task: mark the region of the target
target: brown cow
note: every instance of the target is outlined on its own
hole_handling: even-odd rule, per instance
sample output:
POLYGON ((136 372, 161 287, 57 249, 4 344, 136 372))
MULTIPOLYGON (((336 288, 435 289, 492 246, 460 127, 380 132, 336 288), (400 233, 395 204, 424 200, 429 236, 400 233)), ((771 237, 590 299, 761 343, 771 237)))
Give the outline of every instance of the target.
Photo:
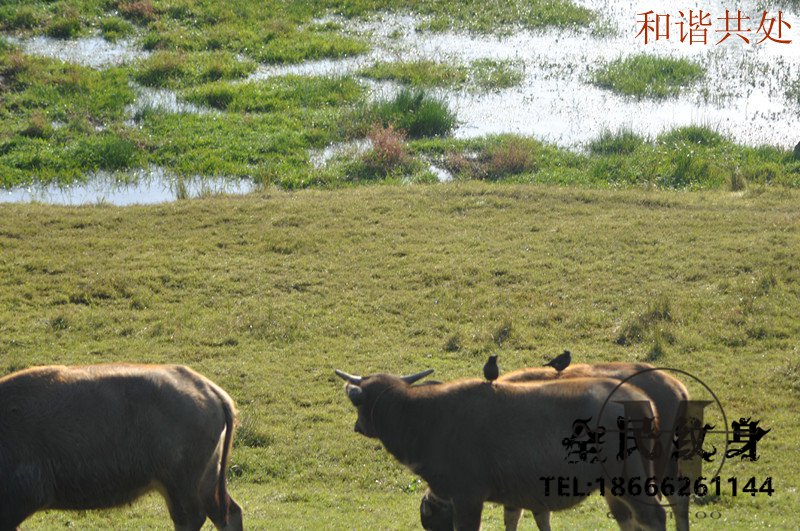
MULTIPOLYGON (((666 372, 644 363, 601 363, 593 365, 583 364, 570 366, 560 373, 545 367, 537 367, 518 370, 501 376, 498 381, 515 383, 559 380, 586 377, 604 377, 627 382, 636 385, 648 395, 655 407, 663 426, 668 428, 661 433, 660 442, 662 449, 670 448, 672 434, 669 430, 678 416, 681 403, 689 400, 689 394, 684 385, 666 372)), ((423 497, 420 507, 421 519, 425 528, 434 531, 452 529, 452 506, 445 500, 439 498, 429 490, 423 497)), ((689 527, 689 497, 673 494, 668 497, 675 518, 677 531, 687 531, 689 527)), ((522 510, 513 507, 505 507, 504 519, 506 531, 516 531, 522 510)), ((675 460, 669 459, 659 477, 676 479, 680 474, 675 460)), ((550 531, 549 512, 534 513, 538 528, 542 531, 550 531)), ((622 519, 621 526, 630 517, 626 515, 624 508, 611 497, 609 501, 613 514, 622 519)))
MULTIPOLYGON (((355 430, 369 437, 378 438, 392 455, 424 479, 441 498, 452 501, 454 526, 458 530, 479 530, 483 503, 489 501, 530 509, 535 513, 566 508, 578 503, 599 486, 595 480, 602 477, 645 478, 651 475, 639 459, 617 460, 610 455, 605 463, 586 461, 567 464, 562 439, 572 431, 574 419, 588 419, 610 428, 616 427, 616 418, 627 415, 619 401, 649 403, 648 397, 634 386, 618 387, 618 380, 591 378, 576 378, 566 381, 524 384, 480 381, 471 379, 430 386, 411 386, 413 382, 433 372, 429 371, 402 378, 384 374, 358 377, 337 370, 336 374, 347 381, 346 394, 359 412, 355 430), (547 489, 543 477, 568 477, 586 489, 569 496, 559 496, 547 489), (614 401, 606 400, 613 394, 614 401)), ((643 494, 636 496, 627 493, 618 498, 632 517, 630 523, 643 529, 665 529, 666 512, 643 494)))
POLYGON ((225 472, 232 443, 235 415, 235 404, 225 391, 206 378, 186 367, 106 364, 77 367, 51 366, 28 369, 0 378, 0 531, 13 530, 34 512, 45 509, 82 510, 108 508, 131 502, 148 491, 157 490, 165 497, 175 528, 179 530, 198 530, 209 517, 218 529, 242 530, 241 508, 226 492, 225 472))

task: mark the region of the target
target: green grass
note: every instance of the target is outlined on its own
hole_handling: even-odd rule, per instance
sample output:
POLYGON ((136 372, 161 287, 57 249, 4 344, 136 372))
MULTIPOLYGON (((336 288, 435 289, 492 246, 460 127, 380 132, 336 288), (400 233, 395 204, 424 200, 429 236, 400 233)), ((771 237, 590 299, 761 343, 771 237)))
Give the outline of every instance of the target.
POLYGON ((120 69, 109 69, 101 72, 56 61, 23 55, 12 47, 0 47, 0 73, 3 77, 4 92, 0 108, 0 182, 5 187, 35 180, 68 182, 85 179, 87 171, 101 169, 126 169, 144 162, 133 139, 137 134, 122 127, 126 106, 133 101, 134 94, 128 83, 127 73, 120 69))
POLYGON ((310 2, 298 0, 237 0, 223 4, 211 2, 189 2, 182 0, 76 0, 70 3, 35 0, 24 5, 16 2, 0 6, 0 28, 22 36, 44 33, 59 38, 70 38, 88 33, 99 26, 104 36, 111 40, 133 34, 139 44, 150 50, 201 52, 217 50, 242 55, 259 62, 289 63, 312 59, 345 57, 369 50, 368 39, 345 32, 338 24, 315 24, 313 19, 332 14, 348 17, 367 17, 379 12, 414 13, 423 16, 427 28, 437 30, 457 29, 491 33, 508 33, 519 27, 527 28, 587 26, 596 19, 594 13, 567 0, 521 0, 489 2, 442 0, 331 0, 310 2))
MULTIPOLYGON (((502 371, 540 364, 567 347, 576 362, 632 361, 658 355, 658 364, 687 370, 713 387, 731 419, 751 416, 772 431, 759 443, 759 462, 726 462, 722 477, 774 477, 775 495, 725 497, 691 510, 720 511, 721 522, 691 520, 696 529, 795 528, 800 472, 794 444, 800 437, 795 405, 800 396, 796 339, 800 333, 800 234, 797 230, 799 191, 776 188, 750 188, 742 194, 702 191, 690 194, 650 190, 598 190, 543 186, 493 185, 471 182, 447 186, 371 187, 289 193, 271 190, 245 197, 220 197, 147 207, 0 205, 0 373, 38 364, 121 361, 188 364, 221 384, 238 402, 243 426, 231 459, 240 474, 231 476, 230 492, 243 505, 246 525, 252 529, 411 529, 417 527, 422 483, 375 442, 353 432, 355 414, 332 370, 405 373, 434 367, 437 380, 479 376, 486 353, 498 353, 502 371), (627 323, 639 320, 648 327, 642 339, 622 346, 617 340, 627 323), (654 334, 666 327, 673 340, 654 334)), ((40 513, 24 529, 145 529, 170 527, 167 512, 160 497, 152 496, 118 510, 40 513)), ((554 529, 614 529, 603 501, 595 495, 576 508, 553 514, 554 529)), ((502 529, 502 508, 488 504, 483 515, 486 530, 502 529)), ((530 513, 521 526, 534 529, 530 513)))
POLYGON ((508 134, 468 140, 437 139, 414 142, 412 146, 416 152, 443 164, 460 179, 484 179, 531 183, 544 183, 601 187, 642 186, 677 189, 723 188, 731 186, 731 179, 741 179, 751 183, 800 187, 800 163, 790 151, 766 146, 752 147, 736 145, 712 130, 697 126, 674 129, 660 136, 653 142, 629 132, 605 133, 589 145, 589 155, 580 155, 531 139, 508 134))
POLYGON ((609 89, 620 94, 639 97, 664 98, 678 95, 682 89, 703 77, 706 71, 701 65, 686 59, 674 59, 641 54, 631 56, 624 59, 617 59, 604 65, 593 74, 593 82, 598 86, 609 89))
POLYGON ((445 100, 432 96, 423 90, 413 90, 403 89, 390 99, 371 103, 357 110, 351 120, 355 123, 356 131, 364 131, 376 123, 380 123, 385 127, 390 125, 412 138, 439 136, 447 135, 456 125, 456 117, 445 100))
POLYGON ((438 87, 458 87, 466 84, 470 74, 466 68, 455 65, 429 60, 417 60, 410 62, 378 62, 359 70, 358 75, 380 80, 391 80, 415 87, 427 88, 438 87))
POLYGON ((189 54, 178 52, 156 52, 136 66, 133 75, 134 80, 143 85, 154 87, 179 88, 213 81, 241 79, 254 71, 257 65, 250 60, 241 61, 231 54, 226 52, 193 53, 189 54))
POLYGON ((352 78, 288 76, 244 83, 240 79, 254 68, 251 61, 240 61, 227 52, 159 53, 135 66, 98 71, 49 59, 30 57, 0 40, 0 71, 6 91, 0 105, 0 184, 6 187, 38 181, 67 183, 86 179, 88 173, 100 169, 116 171, 156 164, 180 175, 222 175, 246 177, 288 188, 315 186, 345 186, 359 182, 429 182, 435 179, 426 169, 431 161, 449 169, 457 178, 596 186, 648 186, 685 189, 726 188, 739 191, 749 183, 800 187, 800 162, 789 151, 768 147, 745 147, 734 144, 712 129, 695 126, 668 131, 652 141, 628 133, 605 133, 589 146, 588 155, 578 155, 529 138, 506 135, 461 141, 446 138, 456 119, 446 103, 412 88, 387 101, 368 102, 365 90, 352 78), (401 171, 373 171, 358 158, 341 159, 320 171, 310 167, 308 149, 318 149, 344 138, 363 138, 376 123, 392 127, 409 137, 407 163, 397 166, 401 171), (218 112, 196 115, 145 109, 136 113, 134 127, 127 123, 131 113, 125 109, 135 100, 131 80, 158 86, 177 87, 180 98, 218 112))
POLYGON ((55 20, 45 28, 45 33, 47 36, 59 39, 72 39, 77 37, 81 30, 81 23, 79 19, 75 17, 69 17, 61 19, 55 20))
POLYGON ((622 130, 617 132, 605 131, 595 140, 590 143, 588 147, 591 153, 597 155, 627 155, 633 152, 645 143, 645 139, 629 130, 622 130))
MULTIPOLYGON (((132 65, 99 71, 23 54, 14 46, 0 39, 0 72, 4 90, 0 105, 0 181, 3 188, 37 181, 67 183, 84 180, 95 170, 119 171, 157 164, 176 174, 245 177, 287 188, 348 186, 360 182, 430 182, 436 179, 427 169, 430 162, 449 169, 457 178, 602 187, 641 186, 682 189, 725 188, 738 192, 752 183, 800 187, 800 162, 790 151, 769 147, 747 147, 734 144, 717 131, 701 126, 682 127, 650 140, 627 132, 605 133, 588 145, 588 153, 582 156, 532 139, 509 135, 460 141, 446 137, 458 121, 447 102, 412 86, 389 100, 373 102, 353 77, 286 76, 248 82, 243 79, 255 69, 255 63, 226 51, 187 52, 161 51, 132 65), (377 124, 390 126, 407 137, 408 160, 389 171, 356 157, 341 157, 320 170, 311 167, 309 151, 346 139, 363 138, 377 124), (135 83, 176 90, 180 99, 214 112, 202 114, 176 113, 148 107, 131 112, 135 83)), ((445 73, 461 68, 433 63, 409 63, 385 66, 393 76, 402 74, 413 83, 439 69, 445 73)), ((467 88, 485 71, 498 75, 490 84, 500 86, 510 63, 475 61, 468 66, 467 88)), ((307 31, 333 31, 331 24, 307 31)))
POLYGON ((112 16, 101 21, 100 28, 103 38, 110 42, 115 42, 120 39, 131 35, 134 31, 134 27, 127 21, 121 18, 112 16))
POLYGON ((489 90, 505 89, 519 85, 524 80, 524 74, 517 62, 513 61, 502 61, 490 59, 480 59, 472 62, 469 67, 474 86, 480 89, 489 90))
POLYGON ((513 61, 498 61, 487 59, 473 61, 467 65, 456 65, 428 60, 420 60, 409 62, 379 62, 362 69, 357 74, 379 80, 391 80, 417 88, 467 88, 473 91, 508 88, 519 84, 523 80, 523 75, 518 66, 513 61))
POLYGON ((360 102, 363 95, 363 89, 351 78, 310 77, 289 75, 268 80, 264 82, 253 82, 233 84, 223 82, 211 83, 190 89, 185 92, 186 99, 194 103, 234 112, 264 113, 282 111, 297 113, 302 108, 330 108, 360 102))
POLYGON ((430 16, 429 21, 421 25, 421 28, 439 31, 453 28, 485 33, 509 33, 517 28, 536 29, 550 26, 564 28, 586 26, 596 20, 596 15, 593 11, 566 0, 513 0, 509 1, 493 0, 489 1, 467 0, 458 2, 427 0, 408 3, 413 11, 430 16))
POLYGON ((340 137, 342 116, 364 98, 363 89, 352 79, 313 78, 292 76, 256 83, 203 82, 207 80, 242 76, 252 68, 252 62, 243 63, 223 52, 191 54, 192 62, 181 61, 181 54, 156 54, 147 61, 145 69, 114 68, 101 71, 25 55, 4 44, 0 48, 0 70, 6 90, 0 104, 0 184, 6 187, 38 181, 67 183, 86 179, 87 173, 101 168, 113 171, 156 164, 183 175, 216 175, 245 176, 287 187, 307 186, 317 181, 308 172, 308 149, 322 147, 340 137), (225 114, 177 114, 149 108, 137 113, 135 127, 126 126, 127 108, 135 97, 130 85, 131 77, 158 86, 179 86, 188 101, 225 110, 225 114))

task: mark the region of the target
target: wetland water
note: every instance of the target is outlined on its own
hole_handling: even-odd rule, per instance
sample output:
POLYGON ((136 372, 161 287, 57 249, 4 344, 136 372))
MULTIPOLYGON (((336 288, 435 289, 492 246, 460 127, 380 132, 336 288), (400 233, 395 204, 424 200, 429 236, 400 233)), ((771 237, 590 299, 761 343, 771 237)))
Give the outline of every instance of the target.
MULTIPOLYGON (((526 135, 579 151, 605 131, 627 129, 649 137, 680 126, 701 125, 714 129, 740 143, 750 145, 770 144, 789 150, 800 140, 800 104, 786 96, 787 85, 800 77, 800 16, 784 10, 783 17, 793 28, 784 36, 793 40, 792 44, 764 43, 757 46, 754 29, 749 45, 734 36, 720 45, 712 27, 707 44, 680 43, 673 26, 673 38, 644 45, 636 15, 649 10, 678 19, 678 10, 700 9, 710 12, 715 25, 726 10, 742 7, 715 0, 687 2, 679 6, 665 0, 607 2, 578 1, 599 14, 601 20, 592 29, 521 30, 501 37, 458 32, 435 33, 417 30, 421 19, 406 15, 381 15, 362 22, 333 17, 324 20, 340 23, 346 32, 367 36, 373 48, 368 54, 336 60, 311 61, 293 65, 262 65, 247 79, 261 82, 285 74, 336 76, 351 74, 378 61, 411 61, 421 59, 463 64, 479 59, 511 60, 525 73, 522 82, 514 88, 485 91, 440 89, 435 92, 449 101, 460 122, 453 135, 465 138, 501 133, 526 135), (637 53, 688 58, 700 63, 707 71, 706 77, 676 97, 658 100, 623 97, 591 84, 592 73, 605 62, 637 53)), ((28 53, 45 55, 98 68, 133 61, 147 55, 127 41, 111 45, 98 37, 65 42, 40 37, 18 42, 28 53)), ((174 200, 174 178, 156 170, 146 186, 123 194, 118 184, 87 194, 72 186, 71 197, 122 204, 174 200)), ((208 110, 186 103, 169 90, 137 88, 137 99, 129 110, 131 115, 150 106, 176 113, 200 113, 208 110)), ((3 200, 58 202, 63 195, 50 187, 40 190, 22 189, 2 192, 3 200)), ((364 81, 374 99, 389 96, 400 87, 392 82, 364 81)), ((323 164, 338 147, 311 154, 315 166, 323 164)), ((254 185, 243 183, 227 189, 230 193, 246 192, 254 185)), ((747 12, 753 29, 759 25, 760 11, 747 12)))
POLYGON ((15 188, 8 190, 0 189, 0 203, 9 202, 38 202, 65 205, 98 204, 107 203, 122 206, 136 204, 152 204, 219 194, 246 194, 258 188, 253 181, 242 179, 227 179, 219 177, 206 177, 196 176, 188 178, 181 178, 157 167, 131 171, 124 181, 107 172, 99 172, 90 176, 86 182, 67 185, 50 184, 45 186, 37 185, 15 188))

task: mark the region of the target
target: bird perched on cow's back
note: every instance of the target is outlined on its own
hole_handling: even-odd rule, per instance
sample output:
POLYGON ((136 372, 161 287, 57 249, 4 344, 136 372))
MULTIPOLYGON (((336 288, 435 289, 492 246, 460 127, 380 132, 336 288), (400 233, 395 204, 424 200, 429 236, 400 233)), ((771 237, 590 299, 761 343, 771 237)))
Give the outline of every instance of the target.
POLYGON ((550 361, 543 366, 553 367, 556 371, 560 372, 567 368, 571 362, 571 354, 568 350, 564 350, 564 352, 550 361))
POLYGON ((497 362, 498 356, 494 355, 489 357, 483 368, 484 377, 491 382, 495 380, 499 377, 499 368, 497 362))

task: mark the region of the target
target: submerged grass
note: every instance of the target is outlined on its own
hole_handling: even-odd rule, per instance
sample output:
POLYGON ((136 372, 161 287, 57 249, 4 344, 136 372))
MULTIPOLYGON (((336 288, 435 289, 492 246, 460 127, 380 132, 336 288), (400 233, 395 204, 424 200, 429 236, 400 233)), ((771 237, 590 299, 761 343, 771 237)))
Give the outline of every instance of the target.
POLYGON ((518 85, 523 80, 523 74, 517 64, 512 61, 500 61, 488 59, 480 59, 465 65, 456 65, 428 60, 420 60, 409 62, 379 62, 362 69, 357 74, 379 80, 391 80, 417 88, 443 87, 448 88, 467 88, 471 90, 489 90, 507 88, 518 85))
POLYGON ((686 59, 674 59, 641 54, 615 60, 608 63, 595 72, 593 80, 595 84, 621 94, 638 97, 663 98, 678 95, 683 88, 703 77, 705 70, 701 65, 686 59))
MULTIPOLYGON (((419 497, 415 475, 388 455, 379 443, 353 432, 355 413, 332 369, 362 374, 386 372, 407 374, 432 367, 438 380, 480 376, 485 352, 499 353, 503 371, 538 364, 569 347, 575 362, 650 360, 695 374, 715 391, 731 420, 751 416, 772 431, 758 443, 759 461, 727 460, 723 477, 773 477, 774 495, 725 496, 702 507, 692 506, 693 524, 711 529, 795 528, 800 472, 793 442, 800 439, 795 407, 800 393, 797 338, 800 334, 800 222, 798 190, 752 189, 740 196, 718 191, 689 194, 637 189, 608 191, 544 186, 491 185, 474 182, 441 186, 365 186, 343 190, 265 191, 247 197, 202 199, 147 207, 0 205, 0 374, 34 365, 120 362, 188 364, 224 387, 238 403, 242 425, 231 458, 230 493, 244 508, 245 525, 251 529, 412 529, 419 526, 419 497), (618 344, 621 327, 636 320, 648 328, 641 341, 618 344), (719 511, 725 523, 696 519, 694 511, 719 511)), ((164 500, 154 494, 135 504, 108 511, 42 511, 25 524, 28 529, 162 529, 170 523, 164 500)), ((593 495, 577 507, 552 514, 553 526, 564 529, 612 529, 604 499, 593 495)), ((489 529, 502 529, 502 508, 486 504, 482 523, 489 529)))

